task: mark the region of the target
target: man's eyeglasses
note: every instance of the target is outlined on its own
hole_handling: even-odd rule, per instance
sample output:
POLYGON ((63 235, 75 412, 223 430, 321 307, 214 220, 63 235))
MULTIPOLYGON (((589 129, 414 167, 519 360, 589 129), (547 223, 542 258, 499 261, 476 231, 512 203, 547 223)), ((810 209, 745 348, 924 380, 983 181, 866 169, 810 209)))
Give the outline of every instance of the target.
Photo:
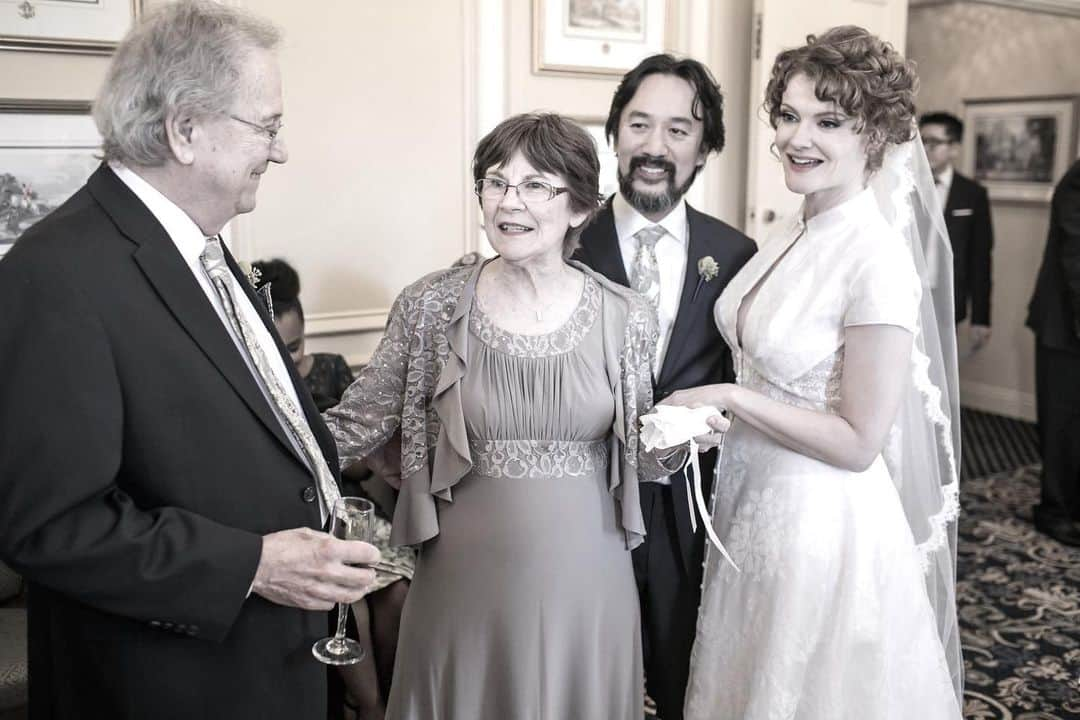
POLYGON ((234 115, 227 116, 233 120, 248 126, 254 129, 261 134, 267 137, 272 147, 278 135, 285 126, 279 121, 266 126, 243 119, 234 115))
POLYGON ((931 150, 943 145, 950 145, 954 143, 954 141, 950 139, 934 138, 923 138, 922 140, 924 147, 931 150))
POLYGON ((481 198, 487 200, 501 200, 510 188, 515 188, 520 199, 526 203, 539 203, 548 201, 560 194, 568 191, 567 187, 556 187, 546 182, 538 180, 530 180, 514 185, 509 184, 505 181, 497 178, 483 178, 475 181, 474 192, 481 198))

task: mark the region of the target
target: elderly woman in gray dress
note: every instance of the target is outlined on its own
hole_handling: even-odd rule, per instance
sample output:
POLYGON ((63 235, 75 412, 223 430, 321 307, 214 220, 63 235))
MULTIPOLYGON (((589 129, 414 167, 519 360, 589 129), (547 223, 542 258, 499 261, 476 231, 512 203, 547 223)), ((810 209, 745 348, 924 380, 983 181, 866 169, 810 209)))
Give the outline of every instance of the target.
POLYGON ((385 335, 368 365, 327 418, 344 465, 371 455, 401 429, 401 487, 393 522, 392 543, 420 546, 413 582, 406 600, 387 716, 395 720, 566 718, 640 719, 642 711, 642 673, 638 606, 629 550, 639 544, 644 533, 637 482, 670 473, 683 457, 656 458, 639 447, 638 417, 652 406, 650 370, 657 329, 653 312, 645 299, 568 259, 580 233, 597 208, 599 165, 593 141, 583 129, 558 115, 531 114, 506 119, 478 144, 472 170, 487 237, 499 255, 485 262, 436 272, 407 287, 393 303, 385 335))

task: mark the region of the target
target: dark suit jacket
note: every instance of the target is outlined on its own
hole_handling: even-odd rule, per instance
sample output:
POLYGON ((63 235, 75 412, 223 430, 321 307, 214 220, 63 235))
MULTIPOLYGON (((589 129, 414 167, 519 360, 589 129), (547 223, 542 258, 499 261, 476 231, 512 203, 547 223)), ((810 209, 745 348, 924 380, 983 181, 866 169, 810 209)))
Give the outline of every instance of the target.
MULTIPOLYGON (((756 250, 754 242, 733 227, 687 206, 689 232, 687 265, 678 312, 660 373, 654 384, 654 399, 659 401, 676 390, 707 384, 735 381, 731 355, 713 319, 713 306, 725 286, 756 250), (699 283, 698 260, 710 254, 719 266, 719 275, 710 281, 699 283)), ((610 200, 584 231, 575 257, 615 282, 629 287, 610 200)), ((683 560, 690 577, 700 579, 702 571, 704 529, 700 525, 695 537, 686 511, 688 503, 684 481, 674 481, 672 487, 683 560)), ((712 452, 702 457, 703 491, 710 494, 716 453, 712 452)))
POLYGON ((968 317, 970 306, 970 317, 973 324, 989 326, 991 315, 992 259, 993 232, 988 195, 984 187, 972 180, 954 171, 953 177, 944 211, 954 258, 954 294, 956 321, 960 322, 968 317))
MULTIPOLYGON (((30 718, 282 718, 325 718, 326 671, 311 655, 310 645, 327 631, 327 614, 278 606, 248 593, 261 553, 261 535, 283 529, 321 524, 311 475, 293 449, 229 335, 163 227, 111 170, 103 166, 62 206, 24 234, 0 264, 0 469, 0 556, 29 580, 30 718)), ((327 460, 336 473, 336 450, 307 392, 300 391, 301 404, 327 460)), ((297 388, 304 388, 279 340, 277 344, 297 388)), ((249 293, 268 327, 273 328, 260 303, 249 293)))
POLYGON ((1043 260, 1029 308, 1027 325, 1034 330, 1040 343, 1052 348, 1080 352, 1080 161, 1076 161, 1056 187, 1051 204, 1050 226, 1043 260))

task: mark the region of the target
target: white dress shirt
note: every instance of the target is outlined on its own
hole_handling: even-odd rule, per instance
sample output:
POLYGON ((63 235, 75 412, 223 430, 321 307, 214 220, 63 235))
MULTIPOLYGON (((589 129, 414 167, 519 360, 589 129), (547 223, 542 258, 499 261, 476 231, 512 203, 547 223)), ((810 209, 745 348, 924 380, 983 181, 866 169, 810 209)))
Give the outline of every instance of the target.
MULTIPOLYGON (((935 179, 935 186, 943 213, 947 213, 946 207, 954 176, 954 168, 949 164, 935 179)), ((924 247, 924 257, 927 268, 927 275, 930 279, 931 287, 936 288, 938 284, 937 280, 940 263, 940 252, 937 244, 932 243, 924 247)))
MULTIPOLYGON (((207 238, 192 219, 180 208, 131 169, 118 163, 110 163, 110 168, 117 176, 139 199, 164 228, 222 323, 271 408, 301 459, 308 463, 302 447, 293 436, 249 357, 246 346, 233 327, 220 300, 203 267, 200 257, 205 247, 207 238)), ((272 370, 297 408, 302 407, 284 361, 261 318, 234 276, 230 272, 228 276, 236 307, 253 330, 258 344, 262 348, 272 370)), ((324 525, 329 515, 321 493, 317 493, 322 521, 324 525)))
POLYGON ((953 180, 954 176, 954 168, 949 164, 937 177, 935 183, 942 209, 944 211, 953 180))
MULTIPOLYGON (((628 203, 620 193, 616 193, 612 202, 613 216, 621 254, 628 279, 631 273, 634 259, 639 244, 634 235, 642 229, 658 224, 666 233, 658 240, 655 248, 660 279, 659 303, 657 308, 659 329, 656 355, 653 367, 653 378, 659 377, 679 307, 686 269, 689 231, 685 199, 681 200, 660 222, 654 223, 645 217, 628 203)), ((662 477, 651 481, 666 485, 671 485, 671 477, 662 477)))
POLYGON ((658 225, 666 231, 656 244, 656 254, 660 280, 660 290, 658 308, 659 333, 656 356, 653 368, 653 377, 658 377, 664 360, 678 310, 685 277, 688 249, 689 228, 685 200, 681 200, 660 222, 654 223, 645 217, 628 203, 619 192, 613 197, 612 208, 619 245, 628 279, 630 276, 639 241, 633 236, 644 228, 658 225))

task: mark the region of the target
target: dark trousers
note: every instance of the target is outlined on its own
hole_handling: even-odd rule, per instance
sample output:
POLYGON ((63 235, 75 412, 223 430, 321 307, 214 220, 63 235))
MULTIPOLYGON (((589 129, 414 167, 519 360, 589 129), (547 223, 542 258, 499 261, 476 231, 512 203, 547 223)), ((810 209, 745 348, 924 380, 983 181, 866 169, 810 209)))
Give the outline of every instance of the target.
POLYGON ((689 669, 689 658, 694 639, 700 595, 700 583, 688 577, 680 552, 670 486, 647 482, 640 485, 641 503, 647 533, 644 543, 633 551, 632 556, 641 607, 644 659, 648 693, 656 703, 660 720, 681 720, 689 669))
POLYGON ((1066 519, 1080 522, 1080 354, 1048 347, 1036 343, 1036 390, 1038 430, 1043 461, 1041 481, 1041 504, 1035 508, 1036 514, 1046 519, 1066 519))

